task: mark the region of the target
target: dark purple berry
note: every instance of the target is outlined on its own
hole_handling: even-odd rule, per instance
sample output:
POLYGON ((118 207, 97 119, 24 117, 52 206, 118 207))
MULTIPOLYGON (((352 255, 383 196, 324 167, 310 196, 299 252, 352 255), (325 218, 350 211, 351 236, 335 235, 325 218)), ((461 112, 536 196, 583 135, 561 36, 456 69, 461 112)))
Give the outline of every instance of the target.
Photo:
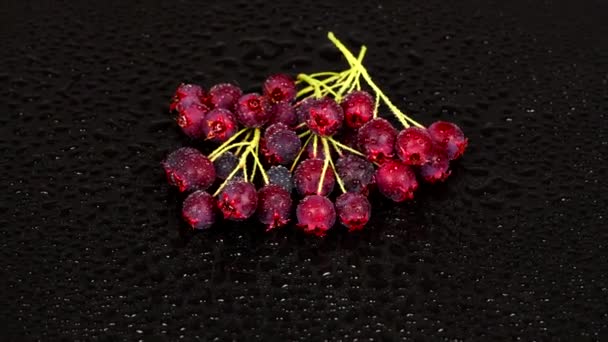
POLYGON ((276 124, 272 124, 267 127, 264 132, 264 138, 266 138, 271 135, 277 132, 285 130, 291 130, 291 128, 285 124, 281 123, 274 123, 276 124))
POLYGON ((344 114, 344 119, 347 126, 354 129, 358 129, 373 118, 375 104, 374 100, 370 94, 364 91, 355 91, 350 93, 342 100, 341 104, 344 114))
POLYGON ((280 123, 285 124, 290 127, 295 127, 298 122, 294 107, 290 103, 284 102, 279 102, 281 103, 276 103, 272 105, 270 110, 271 114, 270 116, 269 124, 280 123))
POLYGON ((194 229, 205 229, 210 227, 216 222, 216 211, 214 198, 208 193, 199 190, 194 192, 187 197, 183 203, 182 210, 182 218, 194 229))
POLYGON ((302 228, 305 232, 320 236, 324 236, 329 229, 335 224, 336 216, 334 205, 328 198, 317 195, 311 195, 304 198, 298 205, 296 210, 296 214, 298 222, 298 226, 302 228))
POLYGON ((290 76, 283 74, 276 74, 268 77, 265 81, 263 87, 263 91, 264 95, 268 97, 271 101, 275 103, 288 102, 288 103, 294 100, 296 95, 296 84, 290 76))
POLYGON ((186 84, 182 83, 177 88, 172 100, 170 107, 170 111, 176 110, 183 109, 195 104, 202 105, 203 103, 203 99, 207 96, 203 88, 197 85, 190 84, 186 84))
POLYGON ((324 166, 324 160, 318 159, 308 159, 301 162, 297 167, 294 173, 295 186, 301 196, 305 196, 315 194, 325 196, 332 192, 335 184, 335 176, 331 167, 332 166, 328 166, 325 175, 320 194, 317 192, 322 173, 324 166))
POLYGON ((308 112, 310 107, 317 102, 317 99, 312 97, 308 97, 297 103, 294 106, 295 111, 297 120, 298 123, 302 123, 306 122, 308 116, 308 112))
POLYGON ((371 214, 371 205, 366 196, 358 193, 347 192, 341 195, 337 198, 335 203, 336 211, 341 223, 351 231, 360 230, 366 225, 370 218, 371 214))
POLYGON ((396 202, 401 202, 409 199, 413 199, 415 190, 419 187, 416 178, 412 168, 401 161, 395 160, 388 160, 377 169, 376 181, 379 191, 388 198, 396 202))
POLYGON ((354 155, 348 154, 338 159, 336 166, 336 171, 342 180, 347 191, 359 193, 366 193, 369 185, 373 182, 375 170, 373 164, 368 161, 354 155))
POLYGON ((342 123, 344 118, 342 108, 332 99, 328 97, 324 97, 314 102, 308 109, 306 113, 306 122, 309 129, 314 133, 321 136, 330 136, 334 134, 342 127, 342 123))
POLYGON ((286 225, 289 221, 292 208, 292 201, 290 192, 277 185, 270 184, 261 188, 258 192, 258 203, 257 214, 260 222, 267 226, 267 230, 286 225))
MULTIPOLYGON (((216 176, 220 179, 226 179, 233 171, 237 166, 239 162, 239 158, 231 152, 225 152, 214 161, 214 165, 216 173, 216 176)), ((242 170, 238 170, 234 177, 242 178, 243 174, 242 170)))
POLYGON ((200 104, 192 104, 191 106, 185 107, 178 106, 178 111, 177 122, 180 127, 185 134, 191 138, 202 138, 204 135, 203 131, 203 127, 205 124, 205 117, 209 110, 204 106, 200 104))
POLYGON ((242 95, 242 90, 237 86, 233 84, 226 83, 214 85, 209 91, 209 94, 207 98, 207 102, 209 103, 212 108, 223 108, 228 110, 233 111, 238 100, 242 95))
POLYGON ((261 145, 262 154, 265 156, 267 161, 272 164, 287 164, 293 162, 298 153, 301 148, 301 142, 296 133, 290 129, 283 129, 280 127, 273 127, 276 126, 286 126, 280 123, 270 126, 267 130, 261 145))
POLYGON ((439 121, 430 125, 427 130, 432 137, 440 146, 446 150, 449 160, 453 160, 457 159, 463 155, 468 144, 468 140, 460 128, 456 124, 449 122, 439 121))
POLYGON ((386 120, 382 118, 375 118, 364 125, 359 129, 358 136, 358 143, 363 153, 367 155, 368 159, 373 162, 382 163, 393 156, 394 147, 397 134, 397 130, 386 120))
POLYGON ((180 192, 199 190, 204 190, 210 187, 213 183, 215 179, 215 170, 211 161, 204 155, 196 149, 188 147, 183 147, 169 154, 166 159, 162 162, 169 184, 177 187, 180 192))
POLYGON ((290 171, 285 167, 281 165, 271 166, 269 170, 267 171, 267 175, 271 184, 275 184, 282 187, 288 191, 291 192, 294 186, 293 184, 292 175, 290 171))
POLYGON ((239 99, 236 106, 236 116, 240 123, 247 127, 261 127, 268 122, 272 113, 270 109, 270 104, 268 98, 255 93, 251 93, 242 96, 239 99))
POLYGON ((425 164, 421 166, 419 172, 422 177, 426 182, 433 183, 445 181, 447 179, 451 172, 449 169, 449 159, 447 155, 447 151, 443 148, 439 146, 435 146, 433 154, 430 156, 430 160, 425 164))
POLYGON ((208 112, 205 118, 205 123, 203 126, 203 132, 208 140, 219 142, 224 142, 238 132, 238 125, 235 117, 229 110, 222 108, 218 108, 208 112))
POLYGON ((395 149, 398 156, 406 165, 422 165, 430 161, 430 159, 434 152, 434 141, 425 128, 410 127, 401 131, 396 138, 395 149))
POLYGON ((217 205, 225 219, 238 221, 247 219, 255 212, 257 205, 257 194, 255 186, 251 183, 243 181, 234 181, 226 185, 226 186, 218 196, 217 205))

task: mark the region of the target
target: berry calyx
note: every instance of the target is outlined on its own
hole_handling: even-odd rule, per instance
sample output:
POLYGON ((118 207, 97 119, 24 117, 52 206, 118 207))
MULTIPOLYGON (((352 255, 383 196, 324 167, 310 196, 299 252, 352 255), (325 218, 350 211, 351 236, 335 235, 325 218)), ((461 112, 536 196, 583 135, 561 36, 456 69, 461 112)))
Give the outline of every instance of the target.
POLYGON ((228 184, 219 195, 217 201, 217 205, 225 219, 238 221, 247 219, 255 212, 257 205, 257 193, 254 185, 248 182, 242 181, 235 181, 228 184))
POLYGON ((382 163, 386 160, 392 158, 394 154, 394 147, 397 134, 397 130, 385 119, 381 118, 375 118, 364 125, 360 128, 357 137, 358 143, 363 153, 367 155, 368 159, 373 162, 382 163))
POLYGON ((194 229, 206 229, 212 226, 216 220, 216 215, 215 200, 211 195, 204 191, 199 190, 192 193, 185 199, 182 208, 182 218, 194 229))
POLYGON ((351 231, 360 230, 368 223, 371 215, 371 205, 366 196, 358 193, 347 192, 339 196, 336 200, 336 211, 341 223, 351 231))
POLYGON ((213 184, 215 177, 215 170, 212 162, 204 155, 195 148, 183 147, 169 154, 162 164, 169 184, 175 186, 182 192, 197 190, 205 190, 213 184))
POLYGON ((330 136, 336 133, 341 128, 344 117, 342 109, 334 100, 328 97, 324 97, 312 103, 308 108, 306 114, 306 123, 309 129, 314 133, 320 136, 330 136))
POLYGON ((238 125, 235 117, 228 109, 221 108, 210 110, 205 117, 204 124, 202 128, 207 140, 210 140, 216 142, 224 142, 234 135, 238 129, 238 125))
POLYGON ((292 206, 292 199, 289 191, 280 186, 272 184, 270 184, 261 188, 258 192, 258 202, 257 215, 260 222, 266 225, 268 230, 270 230, 285 225, 290 221, 290 217, 292 206))
POLYGON ((257 127, 261 127, 268 122, 272 113, 270 109, 270 104, 267 97, 254 93, 250 93, 242 96, 239 99, 236 106, 236 114, 238 121, 246 127, 256 128, 257 127))
POLYGON ((428 131, 431 136, 440 146, 446 150, 449 160, 454 160, 460 158, 465 151, 468 144, 468 140, 460 128, 454 123, 442 121, 438 121, 428 126, 428 131))
POLYGON ((396 139, 395 149, 398 156, 406 165, 422 165, 428 163, 434 153, 434 143, 433 139, 426 129, 415 127, 410 127, 400 131, 396 139))
POLYGON ((272 102, 276 103, 291 102, 295 99, 296 93, 296 85, 293 79, 289 76, 285 74, 276 74, 268 77, 265 81, 263 85, 263 91, 264 95, 268 97, 272 102))
POLYGON ((418 188, 418 185, 414 171, 407 165, 401 161, 395 160, 388 160, 378 168, 376 175, 376 180, 379 191, 388 198, 396 202, 401 202, 409 199, 413 199, 415 190, 418 188))
POLYGON ((238 100, 242 95, 242 90, 237 86, 233 84, 227 83, 223 83, 212 86, 205 101, 210 105, 211 108, 223 108, 228 110, 233 111, 238 100))
POLYGON ((325 166, 324 160, 318 159, 308 159, 301 162, 296 169, 294 173, 294 179, 296 188, 301 195, 304 196, 315 194, 325 196, 332 192, 335 185, 335 175, 330 171, 325 173, 320 191, 319 191, 319 186, 325 166))
POLYGON ((336 216, 334 205, 328 198, 317 195, 311 195, 304 198, 298 205, 296 209, 296 215, 298 222, 298 226, 308 233, 319 236, 324 236, 329 229, 335 224, 336 216))
POLYGON ((374 101, 372 97, 368 92, 362 91, 355 91, 348 94, 340 103, 344 113, 344 120, 347 126, 354 129, 357 129, 361 127, 372 119, 374 115, 374 101))

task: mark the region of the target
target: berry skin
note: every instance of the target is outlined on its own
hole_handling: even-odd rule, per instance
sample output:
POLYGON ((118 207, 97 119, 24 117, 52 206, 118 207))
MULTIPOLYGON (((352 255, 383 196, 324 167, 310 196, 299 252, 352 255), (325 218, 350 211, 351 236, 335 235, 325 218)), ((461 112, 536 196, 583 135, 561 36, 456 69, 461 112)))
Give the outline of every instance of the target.
POLYGON ((195 104, 202 105, 203 103, 203 99, 207 96, 203 88, 197 85, 190 84, 186 84, 182 83, 178 87, 172 99, 170 106, 170 110, 172 111, 177 109, 178 110, 189 107, 191 105, 195 104))
POLYGON ((335 224, 336 216, 334 205, 328 198, 317 195, 311 195, 304 198, 298 205, 296 209, 296 215, 298 222, 298 226, 302 228, 305 232, 320 236, 324 236, 327 230, 331 228, 335 224))
POLYGON ((325 159, 325 152, 323 146, 323 144, 319 141, 317 142, 316 153, 315 155, 315 150, 313 142, 311 140, 306 147, 306 154, 308 158, 313 159, 325 159))
POLYGON ((401 131, 396 138, 395 149, 398 156, 405 164, 418 166, 428 163, 434 153, 434 142, 431 136, 426 129, 415 127, 410 127, 401 131))
POLYGON ((209 110, 204 106, 200 104, 192 104, 187 107, 178 106, 178 111, 177 122, 180 127, 185 134, 191 138, 199 138, 203 136, 203 127, 205 123, 205 117, 209 110))
POLYGON ((292 206, 292 201, 290 192, 277 185, 270 184, 261 188, 258 192, 258 204, 257 213, 259 221, 267 226, 267 231, 285 225, 289 222, 292 206))
POLYGON ((211 195, 204 191, 199 191, 194 192, 187 197, 183 203, 182 210, 182 218, 194 229, 205 229, 210 227, 216 222, 216 215, 215 200, 211 195))
POLYGON ((237 86, 233 84, 227 83, 221 83, 213 86, 209 91, 206 101, 211 108, 223 108, 228 110, 233 111, 238 100, 242 95, 242 90, 237 86))
POLYGON ((446 150, 439 146, 435 145, 434 152, 430 157, 430 161, 420 167, 419 173, 426 182, 433 183, 445 181, 451 173, 449 169, 449 159, 446 150))
POLYGON ((208 112, 205 118, 205 123, 203 126, 203 132, 207 139, 216 142, 224 142, 236 133, 238 129, 238 125, 235 117, 228 109, 218 108, 208 112))
POLYGON ((308 116, 308 111, 311 106, 317 102, 317 99, 312 97, 308 97, 299 102, 294 105, 295 113, 296 113, 297 123, 305 123, 308 116))
POLYGON ((388 198, 396 202, 401 202, 409 199, 413 199, 414 195, 414 191, 418 188, 416 177, 411 167, 401 161, 395 160, 387 160, 377 171, 376 180, 379 191, 388 198))
POLYGON ((369 185, 373 182, 375 170, 372 163, 364 159, 351 154, 348 154, 343 157, 339 158, 336 164, 336 171, 342 180, 347 191, 358 193, 366 193, 369 185))
POLYGON ((344 114, 344 119, 347 126, 354 129, 358 129, 373 118, 375 104, 374 100, 370 94, 364 91, 355 91, 350 93, 342 100, 341 104, 344 114))
POLYGON ((251 183, 243 181, 236 181, 228 184, 218 196, 217 205, 225 219, 237 221, 244 220, 253 215, 257 206, 257 193, 254 185, 251 183))
POLYGON ((285 102, 281 102, 272 105, 270 110, 271 114, 270 117, 269 124, 282 123, 290 127, 296 126, 298 121, 296 115, 295 108, 289 103, 285 102))
POLYGON ((368 159, 373 162, 382 163, 393 156, 394 146, 397 134, 397 130, 386 120, 382 118, 375 118, 364 125, 360 128, 357 137, 358 143, 363 153, 367 155, 368 159))
POLYGON ((167 178, 169 184, 175 186, 182 192, 197 190, 205 190, 212 185, 216 177, 213 163, 204 155, 195 148, 183 147, 169 154, 166 159, 162 162, 167 178))
POLYGON ((310 130, 314 133, 321 136, 331 136, 337 132, 341 128, 344 117, 342 109, 333 99, 326 97, 319 99, 312 104, 305 113, 306 117, 306 122, 310 130))
POLYGON ((366 196, 358 193, 347 192, 341 195, 337 198, 335 203, 336 211, 341 223, 351 231, 360 230, 366 225, 370 218, 371 214, 371 205, 366 196))
POLYGON ((315 194, 325 196, 332 192, 335 184, 335 176, 330 166, 328 166, 320 193, 317 192, 324 165, 324 161, 320 159, 307 159, 300 163, 297 167, 294 173, 295 186, 299 193, 303 196, 315 194))
POLYGON ((276 74, 268 77, 265 81, 263 87, 263 91, 264 95, 268 97, 273 103, 291 102, 295 99, 296 93, 296 84, 290 76, 283 74, 276 74))
POLYGON ((265 133, 265 137, 262 142, 261 147, 262 153, 270 164, 287 164, 293 162, 298 153, 301 148, 301 141, 293 130, 287 128, 284 124, 279 123, 269 126, 265 133))
MULTIPOLYGON (((231 152, 225 152, 219 157, 214 161, 214 165, 216 173, 217 178, 222 179, 226 179, 238 165, 239 161, 238 157, 231 152)), ((243 177, 243 170, 238 170, 234 177, 241 178, 243 177)))
POLYGON ((275 166, 271 166, 267 173, 270 183, 283 187, 286 190, 291 193, 294 186, 293 184, 292 175, 290 171, 285 167, 281 165, 277 165, 275 166))
POLYGON ((236 117, 240 123, 247 127, 261 127, 269 121, 272 114, 268 98, 255 93, 251 93, 242 96, 239 99, 236 106, 236 117))
POLYGON ((468 140, 460 128, 454 123, 442 121, 437 121, 429 126, 427 130, 431 136, 440 146, 446 150, 449 160, 454 160, 460 158, 465 151, 468 144, 468 140))

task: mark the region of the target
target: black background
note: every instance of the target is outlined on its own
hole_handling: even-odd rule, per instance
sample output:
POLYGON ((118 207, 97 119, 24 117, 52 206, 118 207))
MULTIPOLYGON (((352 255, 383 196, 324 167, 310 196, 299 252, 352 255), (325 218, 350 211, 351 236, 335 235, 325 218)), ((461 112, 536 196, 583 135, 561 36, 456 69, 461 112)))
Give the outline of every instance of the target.
POLYGON ((604 1, 515 1, 430 1, 385 3, 328 3, 244 1, 218 4, 190 1, 1 2, 0 11, 0 73, 1 231, 0 317, 3 339, 137 339, 152 335, 172 341, 179 338, 287 340, 358 339, 506 340, 519 339, 599 340, 608 336, 608 292, 606 171, 608 90, 608 7, 604 1), (165 184, 159 162, 170 151, 186 143, 166 108, 176 85, 184 80, 209 85, 234 80, 247 90, 255 90, 268 74, 279 71, 292 73, 342 69, 346 64, 325 37, 331 29, 353 49, 363 43, 369 47, 365 65, 394 101, 426 125, 440 118, 459 123, 470 140, 470 147, 446 184, 421 189, 413 203, 396 205, 376 197, 370 228, 355 235, 338 229, 323 240, 304 236, 291 227, 266 235, 257 223, 222 224, 210 231, 193 235, 180 232, 179 196, 165 184))

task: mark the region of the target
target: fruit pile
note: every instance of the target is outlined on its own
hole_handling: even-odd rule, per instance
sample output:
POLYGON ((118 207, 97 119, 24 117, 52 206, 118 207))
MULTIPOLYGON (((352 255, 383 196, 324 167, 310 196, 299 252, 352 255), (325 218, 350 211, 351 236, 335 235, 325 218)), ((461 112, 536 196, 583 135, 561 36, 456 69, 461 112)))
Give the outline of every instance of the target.
POLYGON ((396 202, 413 199, 419 180, 431 183, 443 181, 450 175, 449 162, 463 155, 468 142, 459 127, 452 123, 439 121, 426 128, 399 110, 373 81, 362 63, 367 48, 363 46, 356 57, 330 32, 328 37, 344 56, 350 67, 344 71, 299 74, 296 81, 284 74, 272 75, 265 80, 261 93, 244 94, 238 86, 226 83, 213 86, 207 91, 198 85, 182 84, 177 88, 170 107, 177 115, 177 123, 188 137, 219 144, 208 156, 193 147, 183 147, 169 154, 162 164, 169 183, 188 195, 183 203, 182 217, 194 229, 204 229, 213 225, 220 215, 227 220, 244 220, 254 216, 270 230, 287 224, 292 218, 295 196, 300 199, 295 208, 296 225, 306 232, 321 236, 338 221, 352 231, 362 229, 370 219, 371 205, 367 196, 375 188, 386 197, 396 202), (401 132, 377 113, 384 107, 404 126, 401 132), (366 84, 370 91, 361 90, 366 84))

